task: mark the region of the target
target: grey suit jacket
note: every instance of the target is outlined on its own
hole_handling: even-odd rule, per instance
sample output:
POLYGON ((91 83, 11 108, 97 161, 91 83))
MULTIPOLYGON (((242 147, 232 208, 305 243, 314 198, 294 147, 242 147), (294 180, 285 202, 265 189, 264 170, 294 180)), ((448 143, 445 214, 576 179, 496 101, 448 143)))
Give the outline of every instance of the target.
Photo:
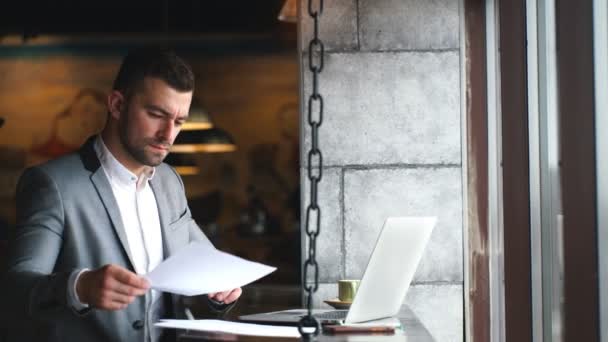
MULTIPOLYGON (((90 138, 80 151, 25 171, 19 182, 17 190, 17 227, 9 243, 10 248, 7 269, 2 282, 2 319, 10 336, 16 333, 16 340, 55 341, 142 341, 146 339, 144 324, 153 324, 154 318, 146 304, 146 296, 139 297, 123 311, 89 310, 83 313, 75 312, 69 304, 66 296, 68 277, 72 272, 85 268, 93 269, 106 264, 116 264, 134 270, 120 213, 109 182, 93 148, 94 138, 90 138), (31 332, 33 336, 25 338, 31 332)), ((160 218, 165 259, 193 240, 209 241, 191 217, 181 179, 170 166, 161 163, 150 183, 156 198, 160 218)), ((171 296, 171 304, 166 303, 174 313, 184 312, 178 309, 180 300, 179 296, 171 296)))

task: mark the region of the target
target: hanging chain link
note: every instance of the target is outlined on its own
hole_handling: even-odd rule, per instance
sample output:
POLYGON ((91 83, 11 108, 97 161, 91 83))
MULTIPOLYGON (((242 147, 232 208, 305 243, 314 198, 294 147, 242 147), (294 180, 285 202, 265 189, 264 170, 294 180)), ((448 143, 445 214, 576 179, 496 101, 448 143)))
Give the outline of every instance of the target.
POLYGON ((304 264, 303 277, 304 288, 306 295, 307 315, 300 320, 298 327, 299 331, 303 338, 310 339, 319 334, 321 327, 319 322, 312 314, 312 304, 313 294, 318 290, 319 278, 319 268, 316 258, 316 240, 320 232, 321 209, 318 205, 318 185, 322 177, 322 154, 319 148, 318 137, 318 132, 323 120, 323 99, 318 90, 318 77, 323 68, 324 60, 324 45, 318 36, 319 32, 319 19, 323 10, 323 0, 308 0, 308 14, 314 21, 313 36, 309 44, 308 55, 309 70, 312 74, 312 92, 308 100, 308 122, 311 132, 311 148, 308 154, 307 164, 308 178, 310 182, 310 202, 307 208, 305 225, 308 238, 308 256, 304 264), (310 272, 314 273, 314 285, 307 282, 310 272), (313 8, 314 2, 318 2, 318 8, 313 8))

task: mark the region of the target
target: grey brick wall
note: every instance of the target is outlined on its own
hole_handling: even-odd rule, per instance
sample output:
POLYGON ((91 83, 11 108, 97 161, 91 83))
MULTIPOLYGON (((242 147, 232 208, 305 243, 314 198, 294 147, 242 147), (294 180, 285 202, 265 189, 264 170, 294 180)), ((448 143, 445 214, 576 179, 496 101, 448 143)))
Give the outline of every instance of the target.
MULTIPOLYGON (((319 202, 322 209, 322 231, 318 243, 321 285, 315 300, 317 306, 324 307, 323 300, 337 297, 336 279, 345 278, 360 278, 362 274, 384 219, 388 216, 419 215, 437 215, 439 220, 405 301, 419 317, 438 341, 461 341, 463 333, 463 284, 461 146, 458 0, 333 0, 324 2, 325 7, 320 25, 320 35, 326 47, 325 67, 319 80, 320 91, 325 99, 324 122, 320 129, 320 143, 324 159, 324 177, 319 188, 319 202)), ((301 25, 303 98, 302 113, 306 113, 311 78, 307 68, 308 56, 306 51, 311 34, 311 23, 303 0, 301 25)), ((306 158, 301 158, 302 207, 308 203, 308 181, 306 177, 306 158)), ((306 115, 302 115, 302 155, 306 156, 310 143, 310 133, 307 126, 306 115)))

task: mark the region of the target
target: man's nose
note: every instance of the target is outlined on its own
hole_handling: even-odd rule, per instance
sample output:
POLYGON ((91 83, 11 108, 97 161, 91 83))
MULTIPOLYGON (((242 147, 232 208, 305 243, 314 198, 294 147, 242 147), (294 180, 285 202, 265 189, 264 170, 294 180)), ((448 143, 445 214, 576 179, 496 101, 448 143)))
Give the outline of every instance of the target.
POLYGON ((175 126, 172 120, 167 122, 166 122, 160 130, 159 133, 159 137, 165 142, 170 142, 174 134, 175 130, 175 126))

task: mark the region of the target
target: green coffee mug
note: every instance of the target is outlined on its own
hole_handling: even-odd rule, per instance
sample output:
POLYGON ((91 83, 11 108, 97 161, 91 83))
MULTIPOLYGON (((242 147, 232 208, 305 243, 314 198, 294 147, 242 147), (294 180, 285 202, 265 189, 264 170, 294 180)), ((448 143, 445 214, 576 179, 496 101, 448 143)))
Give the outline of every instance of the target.
POLYGON ((345 302, 352 302, 354 298, 358 288, 360 280, 338 280, 338 297, 340 301, 345 302))

